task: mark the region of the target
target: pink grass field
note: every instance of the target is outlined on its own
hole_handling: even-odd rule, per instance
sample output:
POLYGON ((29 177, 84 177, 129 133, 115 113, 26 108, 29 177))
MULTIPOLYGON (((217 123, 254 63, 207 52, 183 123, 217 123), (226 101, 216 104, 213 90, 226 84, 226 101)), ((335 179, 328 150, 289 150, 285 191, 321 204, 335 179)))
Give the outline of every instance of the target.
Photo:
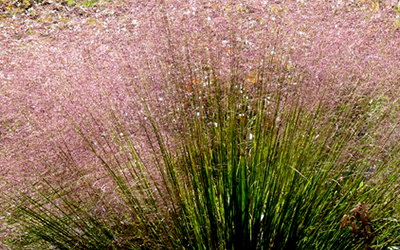
MULTIPOLYGON (((400 10, 396 12, 396 4, 365 0, 341 1, 270 1, 266 0, 232 1, 228 0, 192 1, 144 1, 127 1, 116 3, 103 3, 95 7, 65 7, 56 3, 34 7, 29 12, 12 14, 12 10, 0 9, 0 193, 3 201, 0 207, 0 248, 8 249, 1 243, 5 236, 13 235, 15 228, 4 224, 10 217, 6 195, 23 190, 41 174, 54 174, 54 182, 65 181, 74 176, 58 156, 57 143, 68 147, 75 159, 94 179, 93 185, 103 186, 101 171, 89 171, 96 168, 96 162, 72 127, 72 123, 81 124, 91 121, 91 115, 102 121, 104 127, 94 125, 96 133, 105 137, 113 125, 106 112, 111 108, 116 110, 130 129, 129 133, 140 141, 144 134, 140 124, 146 115, 140 103, 143 97, 150 103, 155 116, 161 121, 167 120, 176 101, 173 96, 173 81, 188 83, 202 65, 212 64, 212 60, 217 58, 220 66, 218 74, 221 78, 228 78, 235 73, 229 70, 232 62, 238 63, 241 78, 249 78, 259 66, 262 58, 285 54, 286 58, 276 58, 287 62, 287 70, 301 73, 305 96, 315 99, 322 88, 333 99, 361 81, 360 93, 377 92, 395 100, 399 93, 400 85, 400 10)), ((165 127, 166 133, 173 133, 165 127)))

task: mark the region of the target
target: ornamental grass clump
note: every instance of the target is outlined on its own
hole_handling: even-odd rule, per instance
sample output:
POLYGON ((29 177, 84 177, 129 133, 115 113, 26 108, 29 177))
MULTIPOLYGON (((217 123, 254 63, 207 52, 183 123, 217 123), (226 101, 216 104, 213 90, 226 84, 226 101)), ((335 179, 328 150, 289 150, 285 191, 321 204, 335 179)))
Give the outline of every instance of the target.
MULTIPOLYGON (((319 2, 284 2, 271 4, 267 1, 246 1, 211 0, 186 3, 182 1, 135 1, 134 8, 125 6, 130 14, 115 15, 115 19, 102 22, 103 26, 85 26, 76 42, 71 39, 66 47, 64 40, 72 30, 63 31, 56 45, 65 48, 58 55, 50 43, 44 43, 39 57, 25 57, 43 63, 43 76, 8 67, 5 95, 9 107, 25 107, 27 122, 20 122, 29 133, 36 132, 31 125, 44 130, 31 140, 36 143, 16 147, 17 157, 32 160, 17 162, 19 166, 41 166, 36 170, 44 177, 31 184, 32 189, 11 189, 4 200, 11 208, 7 220, 21 229, 7 243, 12 248, 57 249, 383 249, 399 246, 398 201, 399 154, 396 89, 398 60, 388 60, 397 56, 397 28, 380 30, 388 38, 370 45, 373 34, 367 28, 376 24, 376 17, 365 9, 354 9, 358 3, 326 5, 319 2), (29 105, 25 103, 32 96, 25 93, 35 93, 36 99, 29 105), (358 27, 348 26, 349 22, 357 19, 358 27), (76 135, 64 125, 72 123, 76 135), (59 125, 51 131, 47 123, 59 125), (72 52, 68 50, 71 44, 78 49, 72 52), (138 96, 144 99, 139 106, 138 96), (42 85, 49 78, 51 83, 42 85)), ((387 19, 385 28, 393 20, 387 19)), ((10 155, 7 147, 3 155, 10 155)))
MULTIPOLYGON (((243 92, 237 92, 235 88, 225 89, 216 77, 212 84, 202 87, 210 89, 208 103, 212 109, 183 113, 185 128, 175 139, 176 145, 171 147, 148 109, 148 123, 143 125, 147 133, 149 143, 153 150, 153 163, 144 161, 135 147, 135 143, 117 112, 112 112, 115 127, 109 138, 97 138, 95 133, 91 134, 91 125, 77 126, 77 130, 107 172, 113 188, 112 195, 117 198, 118 206, 112 203, 107 195, 88 184, 86 192, 90 192, 91 196, 85 200, 73 191, 73 186, 57 186, 45 181, 37 189, 36 199, 24 194, 24 202, 17 202, 17 210, 21 212, 20 222, 24 224, 28 233, 24 239, 40 244, 49 244, 59 249, 364 249, 383 249, 388 246, 399 244, 398 205, 398 170, 388 172, 397 164, 396 147, 389 158, 381 157, 372 170, 360 155, 378 156, 373 148, 369 137, 360 133, 365 126, 372 130, 382 122, 386 115, 376 116, 369 98, 351 97, 339 104, 341 112, 324 105, 324 98, 310 108, 300 95, 284 93, 278 90, 271 94, 268 103, 263 99, 243 98, 243 92), (361 229, 369 228, 364 237, 356 235, 354 225, 343 220, 360 202, 368 213, 368 221, 362 222, 361 229), (353 105, 357 106, 358 119, 349 121, 355 115, 353 105), (250 99, 254 108, 248 109, 250 99)), ((79 167, 64 150, 63 156, 71 163, 71 167, 79 172, 79 167)), ((85 183, 85 176, 81 175, 78 180, 85 183)))

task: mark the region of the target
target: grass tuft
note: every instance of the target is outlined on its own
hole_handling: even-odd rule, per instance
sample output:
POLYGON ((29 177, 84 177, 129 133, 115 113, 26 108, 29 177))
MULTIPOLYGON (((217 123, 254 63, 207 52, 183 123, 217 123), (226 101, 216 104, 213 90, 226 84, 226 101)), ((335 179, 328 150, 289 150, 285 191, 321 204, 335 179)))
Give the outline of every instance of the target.
MULTIPOLYGON (((365 126, 372 130, 384 117, 371 116, 374 107, 368 98, 357 99, 357 111, 353 110, 354 99, 341 103, 339 110, 325 107, 323 99, 311 109, 297 96, 292 96, 278 91, 272 95, 268 103, 261 99, 251 99, 253 109, 242 109, 249 106, 249 98, 239 98, 243 93, 224 88, 219 81, 214 81, 214 88, 209 94, 208 102, 210 109, 203 109, 200 115, 185 113, 186 133, 175 138, 178 146, 171 149, 148 108, 149 125, 146 129, 149 142, 153 149, 154 162, 150 164, 142 159, 117 113, 113 113, 116 131, 113 138, 98 139, 88 123, 86 130, 78 126, 77 130, 106 171, 122 207, 118 208, 109 203, 102 193, 87 186, 94 195, 87 201, 78 198, 68 189, 43 180, 43 185, 47 186, 47 192, 36 189, 39 195, 33 198, 23 194, 24 202, 18 204, 17 209, 21 215, 20 222, 26 226, 29 240, 39 239, 60 249, 165 249, 362 249, 381 249, 399 242, 398 226, 395 219, 399 215, 398 188, 387 189, 387 185, 397 186, 398 171, 387 172, 396 160, 389 162, 384 158, 371 169, 362 156, 377 153, 371 147, 369 138, 359 133, 365 126), (101 204, 102 215, 94 213, 96 205, 101 204), (353 119, 356 111, 361 118, 353 119)), ((263 92, 254 96, 263 96, 263 92)))

